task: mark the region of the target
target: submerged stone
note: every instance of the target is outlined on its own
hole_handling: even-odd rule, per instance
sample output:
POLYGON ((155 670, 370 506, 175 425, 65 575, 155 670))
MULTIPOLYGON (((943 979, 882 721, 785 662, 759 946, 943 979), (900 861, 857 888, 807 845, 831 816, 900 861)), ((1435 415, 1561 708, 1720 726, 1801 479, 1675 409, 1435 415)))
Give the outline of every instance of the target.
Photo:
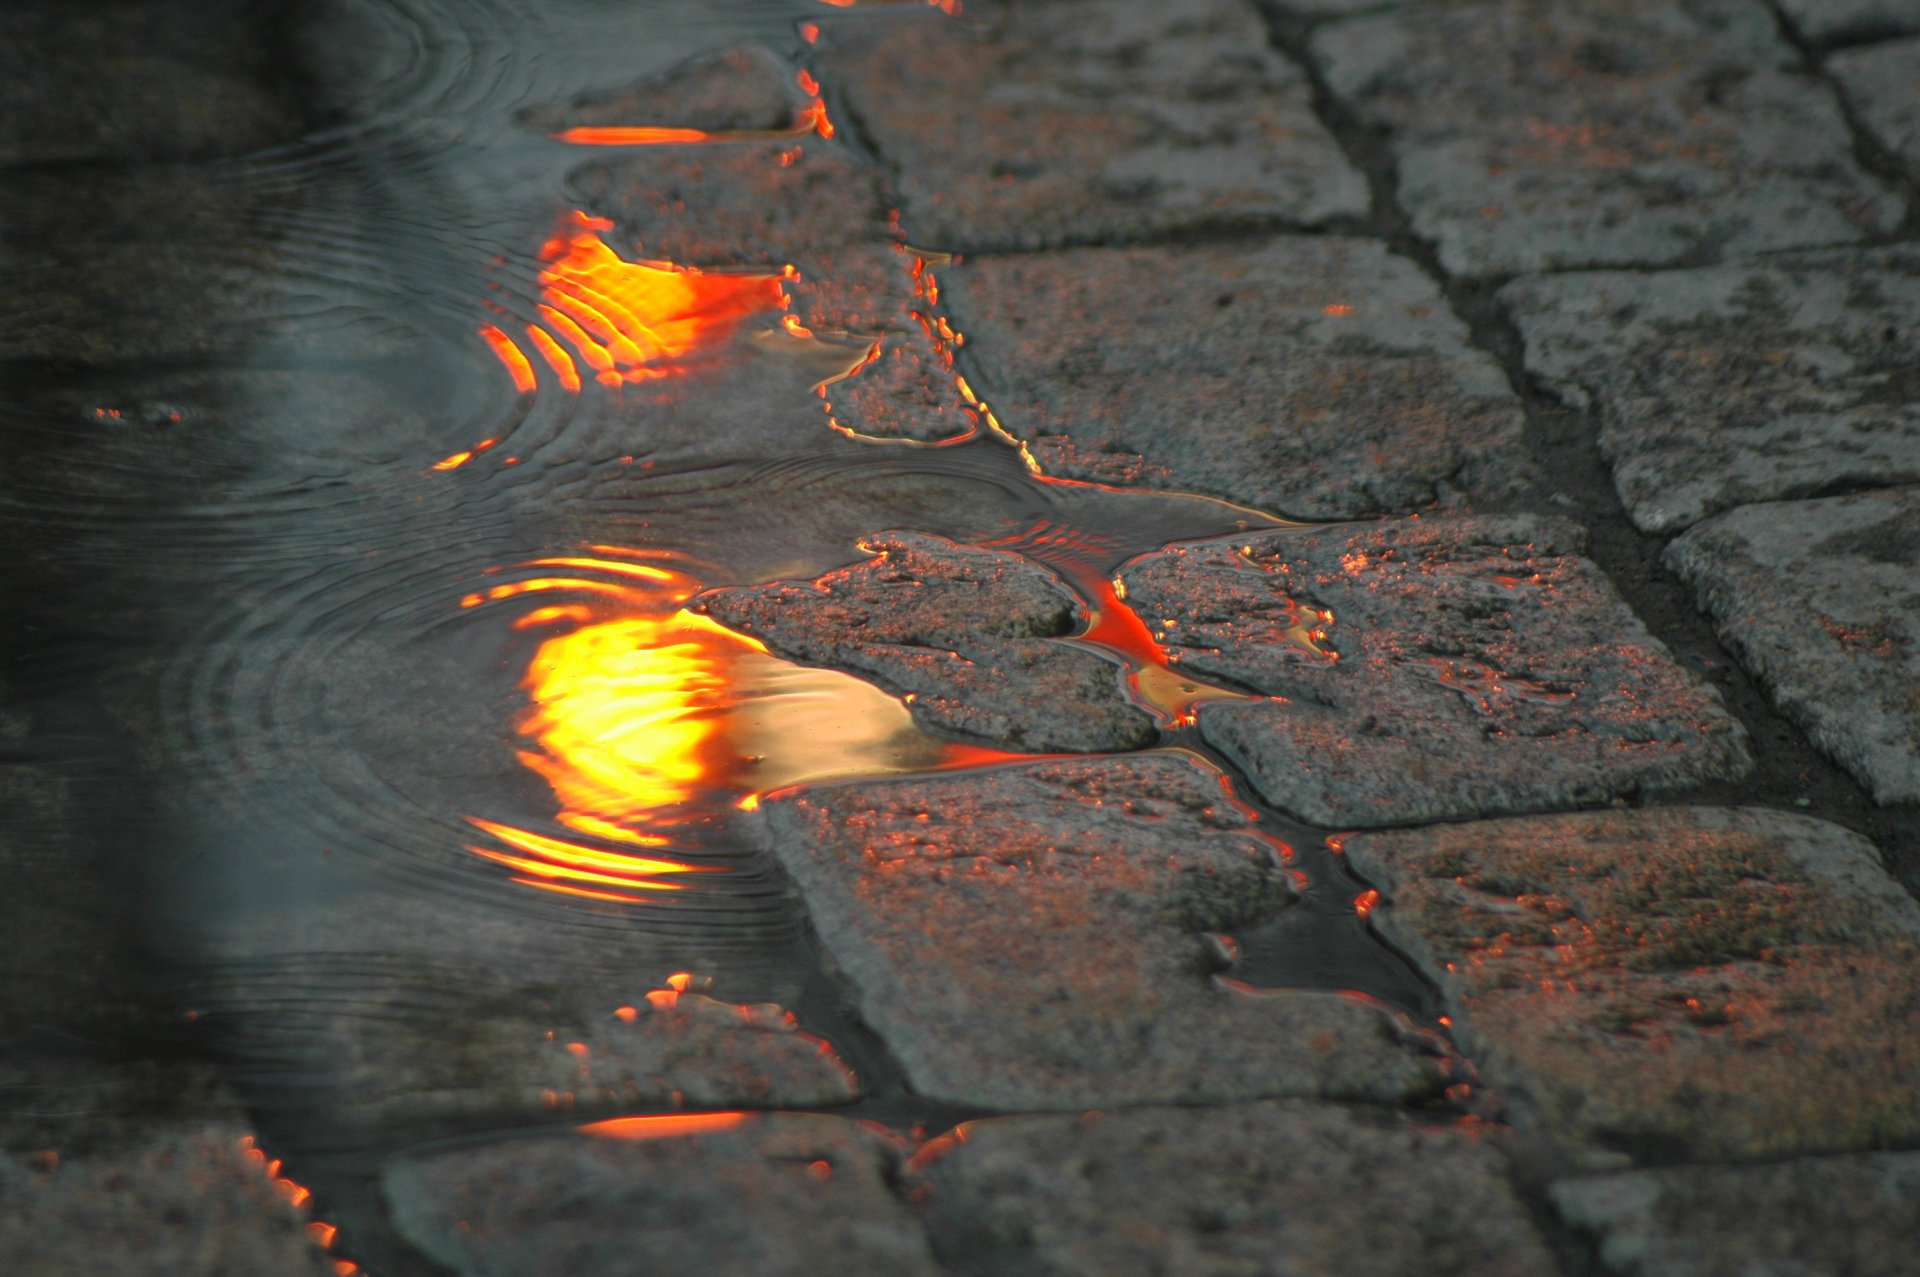
POLYGON ((1210 0, 1171 8, 1147 0, 1006 4, 969 4, 958 22, 928 12, 892 22, 834 23, 825 35, 819 61, 822 81, 841 95, 897 175, 906 228, 915 243, 950 249, 1031 248, 1236 224, 1314 224, 1367 211, 1367 186, 1314 115, 1305 74, 1270 47, 1257 10, 1233 0, 1210 0))
POLYGON ((1404 1043, 1396 1020, 1376 1005, 1334 994, 1243 990, 1213 978, 1226 963, 1213 936, 1272 914, 1294 898, 1276 848, 1229 796, 1223 775, 1189 755, 1037 762, 941 778, 833 786, 776 795, 762 804, 763 838, 798 885, 821 943, 850 985, 859 1014, 886 1042, 915 1091, 936 1099, 1003 1109, 1304 1096, 1390 1101, 1431 1093, 1439 1078, 1437 1067, 1404 1043))
POLYGON ((894 1145, 851 1121, 817 1115, 751 1115, 703 1134, 675 1135, 636 1127, 630 1138, 566 1135, 512 1140, 393 1162, 383 1176, 384 1193, 398 1231, 432 1259, 464 1277, 631 1277, 707 1277, 715 1273, 802 1277, 828 1272, 915 1275, 937 1273, 918 1222, 889 1188, 899 1159, 894 1145))
POLYGON ((1690 585, 1727 645, 1762 682, 1780 708, 1883 803, 1920 801, 1920 550, 1920 488, 1910 487, 1846 497, 1745 507, 1701 524, 1668 546, 1666 561, 1690 585))
POLYGON ((909 708, 918 722, 1032 752, 1122 750, 1151 744, 1158 732, 1151 716, 1127 702, 1118 665, 1091 649, 1057 641, 1077 627, 1078 608, 1072 595, 1046 570, 1014 553, 969 547, 937 537, 899 532, 882 534, 864 543, 873 557, 808 583, 776 583, 708 591, 692 605, 723 623, 760 639, 786 658, 854 671, 909 699, 909 708))
POLYGON ((1587 266, 1679 263, 1693 258, 1852 242, 1895 228, 1904 214, 1904 200, 1853 162, 1851 133, 1830 86, 1799 71, 1800 55, 1781 35, 1767 5, 1743 1, 1605 0, 1577 5, 1493 0, 1458 6, 1417 6, 1329 24, 1315 31, 1310 47, 1333 93, 1386 135, 1398 162, 1397 197, 1450 274, 1487 275, 1587 266))
POLYGON ((1667 1277, 1905 1277, 1920 1251, 1920 1153, 1876 1153, 1851 1156, 1796 1159, 1764 1166, 1671 1168, 1567 1180, 1551 1186, 1550 1198, 1566 1223, 1597 1239, 1600 1262, 1608 1272, 1622 1275, 1657 1273, 1667 1277))
POLYGON ((1385 894, 1369 920, 1441 988, 1458 1042, 1525 1129, 1548 1140, 1661 1158, 1750 1159, 1877 1148, 1920 1139, 1920 909, 1883 870, 1873 845, 1846 830, 1806 817, 1754 809, 1680 808, 1566 815, 1353 836, 1343 845, 1354 869, 1385 894))
POLYGON ((186 1273, 215 1275, 272 1274, 290 1277, 335 1277, 336 1265, 308 1233, 304 1219, 272 1181, 242 1126, 211 1125, 162 1135, 114 1153, 65 1158, 53 1153, 21 1158, 0 1155, 0 1270, 12 1277, 71 1277, 75 1274, 110 1273, 118 1277, 174 1277, 186 1273))
POLYGON ((1434 1273, 1532 1277, 1556 1267, 1506 1177, 1504 1161, 1492 1147, 1448 1128, 1417 1130, 1396 1116, 1309 1102, 1272 1102, 1207 1108, 1146 1108, 1075 1116, 1008 1117, 969 1122, 922 1156, 934 1252, 952 1272, 990 1277, 1012 1274, 1102 1277, 1123 1273, 1164 1273, 1192 1277, 1364 1273, 1372 1277, 1426 1277, 1434 1273))
POLYGON ((1613 466, 1616 485, 1637 526, 1668 534, 1735 505, 1811 495, 1840 487, 1892 485, 1920 480, 1920 293, 1920 251, 1897 248, 1833 251, 1690 271, 1574 274, 1525 279, 1500 292, 1526 339, 1527 368, 1571 403, 1599 410, 1600 444, 1613 466))
MULTIPOLYGON (((592 130, 644 128, 708 133, 779 131, 793 128, 807 101, 795 82, 796 70, 759 45, 743 45, 685 62, 619 91, 587 94, 562 107, 533 108, 521 113, 519 120, 530 128, 556 133, 574 129, 592 130)), ((596 135, 610 140, 619 134, 584 134, 583 141, 591 145, 596 135)))
POLYGON ((1246 245, 1091 250, 981 258, 941 274, 979 391, 1047 473, 1105 483, 1199 492, 1297 517, 1336 518, 1522 499, 1540 477, 1526 458, 1519 405, 1498 365, 1469 345, 1467 330, 1419 268, 1370 240, 1293 237, 1246 245))
POLYGON ((1576 806, 1634 794, 1669 791, 1742 774, 1751 766, 1743 730, 1712 691, 1675 663, 1582 552, 1585 537, 1570 523, 1530 516, 1404 520, 1179 546, 1137 559, 1122 571, 1129 601, 1184 672, 1262 692, 1265 699, 1207 704, 1198 711, 1203 736, 1242 766, 1266 799, 1310 822, 1335 827, 1372 826, 1576 806))

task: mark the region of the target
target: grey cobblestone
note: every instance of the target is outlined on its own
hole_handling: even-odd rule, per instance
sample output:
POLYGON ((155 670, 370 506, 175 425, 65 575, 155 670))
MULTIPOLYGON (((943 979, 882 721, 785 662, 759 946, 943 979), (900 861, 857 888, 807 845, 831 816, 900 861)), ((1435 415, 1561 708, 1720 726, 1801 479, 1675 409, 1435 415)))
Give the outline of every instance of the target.
POLYGON ((1920 39, 1910 39, 1841 52, 1829 58, 1825 66, 1838 82, 1857 119, 1885 147, 1903 160, 1910 175, 1920 181, 1920 82, 1912 69, 1920 63, 1920 39))
POLYGON ((1267 800, 1313 823, 1340 828, 1571 807, 1631 794, 1668 791, 1742 773, 1750 766, 1744 732, 1712 691, 1684 672, 1646 631, 1583 552, 1584 536, 1562 521, 1517 516, 1407 520, 1209 543, 1142 557, 1123 569, 1129 600, 1187 673, 1253 689, 1265 699, 1202 705, 1201 734, 1240 765, 1267 800))
POLYGON ((1294 896, 1287 875, 1213 768, 1186 754, 1027 763, 952 777, 824 787, 778 795, 763 803, 766 843, 797 883, 820 941, 850 985, 861 1016, 889 1045, 917 1093, 954 1102, 1006 1109, 1052 1109, 1145 1102, 1198 1103, 1280 1096, 1391 1100, 1431 1093, 1439 1081, 1436 1065, 1399 1040, 1394 1018, 1377 1007, 1329 993, 1239 992, 1210 978, 1227 963, 1211 936, 1285 909, 1294 896))
POLYGON ((1562 1181, 1550 1190, 1560 1214, 1575 1227, 1598 1238, 1600 1260, 1608 1272, 1627 1277, 1905 1277, 1920 1252, 1920 1154, 1878 1153, 1853 1156, 1801 1159, 1753 1167, 1687 1167, 1562 1181))
POLYGON ((856 120, 896 171, 907 231, 916 243, 940 249, 1028 248, 1248 223, 1310 224, 1367 211, 1367 187, 1312 112, 1306 76, 1268 45, 1256 11, 1237 0, 1205 0, 1173 7, 1144 0, 970 5, 961 25, 924 13, 894 23, 834 24, 822 39, 821 82, 843 94, 856 120))
POLYGON ((1478 276, 1583 266, 1672 264, 1699 257, 1851 242, 1894 227, 1904 214, 1903 200, 1852 163, 1850 134, 1829 86, 1795 71, 1798 57, 1760 0, 1608 0, 1571 6, 1540 0, 1495 0, 1477 5, 1427 5, 1326 25, 1314 34, 1311 50, 1335 93, 1386 134, 1399 166, 1398 196, 1417 233, 1435 242, 1441 264, 1455 275, 1478 276))
POLYGON ((1196 491, 1298 517, 1333 518, 1523 500, 1538 479, 1524 453, 1520 407, 1497 364, 1468 346, 1466 328, 1419 269, 1374 242, 1341 238, 1278 238, 1262 245, 1072 251, 976 260, 940 273, 980 392, 1047 473, 1108 483, 1196 491))
POLYGON ((1394 1116, 1307 1102, 1279 1102, 1201 1109, 1148 1108, 1074 1116, 1000 1118, 967 1123, 939 1150, 929 1149, 918 1177, 929 1189, 930 1230, 936 1253, 951 1272, 988 1277, 1104 1277, 1124 1273, 1164 1273, 1190 1277, 1293 1277, 1313 1273, 1363 1273, 1371 1277, 1429 1277, 1434 1273, 1510 1277, 1539 1277, 1556 1267, 1506 1178, 1504 1161, 1493 1148, 1453 1129, 1417 1130, 1394 1116), (1364 1202, 1364 1226, 1353 1212, 1364 1202))
POLYGON ((1920 802, 1920 488, 1903 488, 1856 496, 1745 507, 1700 525, 1668 547, 1667 562, 1693 589, 1725 641, 1766 686, 1778 705, 1883 803, 1920 802))
POLYGON ((1920 482, 1920 251, 1905 247, 1799 255, 1693 271, 1577 274, 1521 279, 1499 294, 1526 339, 1526 367, 1571 403, 1598 409, 1601 447, 1613 464, 1616 485, 1636 525, 1669 534, 1737 504, 1820 494, 1835 488, 1920 482))
POLYGON ((1439 985, 1458 1040, 1530 1134, 1629 1154, 1714 1160, 1876 1149, 1920 1137, 1920 907, 1880 868, 1876 848, 1852 833, 1810 818, 1754 809, 1682 809, 1554 816, 1354 836, 1343 845, 1355 869, 1385 893, 1369 920, 1439 985))
POLYGON ((1824 43, 1920 32, 1920 0, 1779 0, 1780 7, 1797 29, 1810 39, 1824 43))

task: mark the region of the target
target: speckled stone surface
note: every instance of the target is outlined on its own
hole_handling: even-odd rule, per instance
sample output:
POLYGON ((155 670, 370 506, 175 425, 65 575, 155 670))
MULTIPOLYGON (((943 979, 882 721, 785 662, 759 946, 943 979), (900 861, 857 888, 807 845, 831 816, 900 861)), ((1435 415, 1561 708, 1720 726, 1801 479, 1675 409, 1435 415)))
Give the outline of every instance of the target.
POLYGON ((1904 200, 1853 163, 1848 129, 1831 87, 1798 71, 1798 52, 1780 35, 1773 13, 1759 0, 1604 0, 1572 6, 1535 0, 1491 0, 1475 5, 1421 5, 1323 26, 1311 38, 1312 54, 1336 96, 1385 133, 1398 163, 1398 200, 1451 274, 1481 276, 1585 266, 1675 264, 1699 258, 1856 241, 1899 224, 1904 200))
POLYGON ((1526 367, 1570 402, 1598 410, 1601 443, 1633 521, 1644 530, 1672 534, 1733 505, 1815 495, 1835 489, 1920 482, 1920 251, 1902 247, 1789 256, 1693 271, 1585 273, 1524 279, 1499 293, 1526 340, 1526 367))
POLYGON ((1527 500, 1539 479, 1523 448, 1520 407, 1497 363, 1468 346, 1467 331, 1425 274, 1378 243, 1356 239, 1287 237, 1261 243, 1047 253, 979 259, 939 272, 976 388, 1047 473, 1112 484, 1195 491, 1299 518, 1338 518, 1527 500))
POLYGON ((79 1277, 93 1273, 120 1277, 178 1277, 183 1274, 229 1277, 269 1273, 291 1277, 337 1277, 335 1263, 306 1231, 304 1217, 269 1179, 263 1158, 249 1157, 250 1137, 244 1126, 212 1125, 156 1136, 130 1148, 78 1158, 0 1156, 0 1269, 13 1277, 79 1277))
POLYGON ((1920 3, 1915 0, 1779 0, 1780 8, 1797 29, 1810 39, 1822 43, 1836 43, 1920 32, 1920 3))
POLYGON ((1666 561, 1693 589, 1724 640, 1765 685, 1777 704, 1883 803, 1920 801, 1920 489, 1912 487, 1817 501, 1775 503, 1742 508, 1701 524, 1669 546, 1666 561))
POLYGON ((1581 531, 1564 521, 1515 516, 1402 520, 1201 543, 1141 557, 1122 570, 1130 601, 1186 673, 1262 693, 1262 699, 1202 705, 1198 719, 1203 736, 1241 766, 1267 801, 1314 823, 1339 828, 1573 807, 1633 794, 1680 790, 1713 778, 1741 775, 1750 765, 1744 730, 1711 690, 1676 664, 1586 558, 1581 531))
POLYGON ((1073 1116, 996 1118, 967 1123, 941 1147, 930 1147, 917 1178, 926 1186, 934 1253, 956 1275, 1102 1277, 1125 1272, 1199 1277, 1349 1273, 1383 1277, 1430 1277, 1435 1273, 1527 1277, 1555 1271, 1554 1263, 1506 1177, 1505 1161, 1490 1145, 1449 1129, 1418 1130, 1385 1113, 1307 1102, 1274 1102, 1203 1109, 1147 1108, 1073 1116), (1356 1202, 1366 1203, 1363 1225, 1352 1213, 1356 1202))
POLYGON ((1367 187, 1313 113, 1305 74, 1268 45, 1257 10, 1237 0, 1203 0, 1173 7, 1144 0, 1004 4, 981 0, 956 21, 931 12, 906 13, 890 22, 833 23, 822 37, 818 74, 830 92, 838 92, 897 174, 905 229, 913 243, 941 249, 1031 248, 1247 224, 1312 224, 1367 211, 1367 187))
POLYGON ((1394 1020, 1379 1008, 1333 994, 1238 991, 1211 978, 1227 962, 1210 936, 1287 909, 1295 894, 1276 852, 1226 792, 1221 774, 1188 754, 1026 763, 950 777, 821 787, 774 796, 762 804, 764 842, 797 883, 822 946, 848 982, 860 1016, 886 1041, 916 1092, 943 1100, 1003 1109, 1055 1109, 1144 1102, 1198 1103, 1281 1095, 1392 1101, 1427 1093, 1439 1084, 1436 1064, 1400 1041, 1394 1020))
POLYGON ((1758 809, 1680 808, 1555 816, 1353 836, 1343 844, 1355 870, 1385 893, 1369 920, 1440 986, 1458 1040, 1528 1133, 1633 1158, 1749 1159, 1879 1148, 1920 1139, 1920 907, 1881 869, 1876 848, 1856 834, 1811 818, 1758 809))
POLYGON ((1920 1251, 1920 1154, 1881 1153, 1793 1160, 1752 1167, 1693 1167, 1643 1171, 1562 1181, 1549 1190, 1555 1208, 1571 1226, 1596 1239, 1604 1270, 1622 1277, 1652 1273, 1684 1277, 1905 1277, 1920 1251))
POLYGON ((390 1163, 383 1179, 385 1197, 400 1233, 434 1260, 465 1277, 628 1277, 638 1271, 661 1277, 708 1277, 719 1272, 804 1277, 830 1271, 928 1277, 937 1272, 918 1222, 890 1187, 899 1157, 892 1144, 851 1121, 815 1114, 752 1115, 734 1126, 698 1134, 618 1138, 566 1135, 498 1142, 390 1163))
POLYGON ((1037 752, 1129 749, 1151 743, 1157 733, 1154 720, 1125 699, 1119 666, 1089 648, 1058 641, 1079 627, 1075 598, 1046 570, 1017 554, 962 545, 934 536, 888 532, 865 542, 872 557, 809 583, 782 583, 715 590, 701 596, 694 606, 725 624, 764 640, 780 656, 855 671, 906 697, 915 720, 1018 750, 1037 752))

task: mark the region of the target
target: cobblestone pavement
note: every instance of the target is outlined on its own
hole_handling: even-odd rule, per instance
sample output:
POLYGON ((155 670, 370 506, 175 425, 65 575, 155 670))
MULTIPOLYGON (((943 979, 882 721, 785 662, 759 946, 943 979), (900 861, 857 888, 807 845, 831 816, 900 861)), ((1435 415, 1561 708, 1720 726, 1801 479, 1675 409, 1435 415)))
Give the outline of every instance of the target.
MULTIPOLYGON (((878 359, 825 392, 834 425, 879 447, 952 440, 986 417, 1049 479, 1213 498, 1311 524, 1165 546, 1126 562, 1115 586, 1188 689, 1178 741, 1088 644, 1058 558, 873 525, 828 574, 709 592, 698 609, 791 659, 851 671, 908 700, 916 721, 1034 759, 953 774, 802 787, 769 795, 753 817, 871 1041, 919 1096, 982 1117, 909 1139, 832 1110, 862 1094, 849 1045, 804 1033, 781 1006, 738 1007, 678 984, 565 1047, 508 1015, 447 1044, 435 1019, 340 1038, 342 1108, 375 1125, 422 1106, 509 1122, 566 1095, 622 1141, 553 1130, 392 1157, 369 1192, 406 1253, 473 1277, 622 1273, 1847 1275, 1920 1272, 1920 264, 1920 0, 969 0, 961 14, 904 1, 875 13, 823 5, 791 49, 739 48, 605 98, 535 110, 534 122, 777 131, 816 83, 838 136, 612 150, 572 175, 573 194, 647 256, 700 265, 794 261, 801 323, 882 337, 878 359), (1429 1018, 1320 988, 1264 989, 1236 979, 1230 934, 1302 910, 1302 882, 1249 801, 1315 828, 1323 862, 1358 880, 1351 911, 1430 987, 1429 1018)), ((328 1270, 250 1171, 241 1114, 213 1083, 182 1117, 66 1169, 44 1163, 41 1128, 9 1133, 0 1164, 0 1271, 76 1273, 19 1220, 72 1216, 133 1256, 145 1235, 202 1249, 84 1270, 159 1273, 328 1270)), ((519 959, 506 932, 449 940, 487 980, 519 959)), ((114 336, 116 355, 208 341, 160 318, 114 336)), ((33 358, 53 319, 0 333, 6 358, 33 358)), ((311 919, 312 946, 351 946, 355 916, 311 919)), ((421 937, 464 929, 427 902, 410 918, 421 937)))

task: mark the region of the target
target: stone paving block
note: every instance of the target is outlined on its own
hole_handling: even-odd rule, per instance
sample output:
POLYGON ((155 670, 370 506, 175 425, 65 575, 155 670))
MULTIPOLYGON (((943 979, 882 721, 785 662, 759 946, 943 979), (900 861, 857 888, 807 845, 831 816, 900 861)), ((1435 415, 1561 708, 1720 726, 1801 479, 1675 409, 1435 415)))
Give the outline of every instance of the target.
POLYGON ((1566 1222, 1598 1239, 1601 1265, 1622 1277, 1658 1274, 1662 1277, 1906 1277, 1920 1254, 1920 1154, 1883 1153, 1797 1160, 1752 1167, 1682 1167, 1562 1181, 1551 1188, 1552 1200, 1566 1222))
POLYGON ((1809 496, 1842 487, 1920 482, 1920 250, 1896 248, 1824 252, 1673 273, 1605 272, 1529 278, 1510 285, 1499 294, 1526 338, 1526 366, 1570 403, 1599 409, 1601 448, 1613 465, 1616 485, 1636 525, 1649 532, 1672 533, 1726 508, 1750 502, 1809 496))
POLYGON ((515 1140, 397 1161, 384 1172, 383 1188, 398 1231, 431 1258, 462 1277, 610 1277, 733 1274, 803 1277, 824 1273, 927 1275, 937 1273, 919 1223, 888 1187, 899 1157, 893 1145, 851 1121, 816 1115, 751 1115, 733 1126, 701 1133, 620 1139, 574 1134, 515 1140))
POLYGON ((1725 643, 1764 684, 1783 711, 1884 803, 1920 801, 1920 487, 1846 497, 1745 507, 1700 525, 1668 547, 1665 561, 1690 585, 1725 643))
POLYGON ((568 104, 528 108, 518 116, 524 125, 547 133, 578 128, 654 128, 690 130, 709 133, 776 131, 792 128, 808 103, 795 80, 796 70, 761 46, 742 45, 686 62, 619 91, 587 94, 568 104))
POLYGON ((308 1233, 302 1218, 247 1150, 243 1127, 212 1125, 155 1137, 122 1151, 79 1157, 0 1157, 0 1270, 12 1277, 74 1277, 85 1274, 112 1274, 116 1277, 236 1277, 268 1273, 290 1277, 336 1277, 335 1264, 308 1233))
POLYGON ((1852 162, 1852 136, 1830 87, 1797 71, 1798 53, 1783 39, 1767 6, 1754 0, 1600 0, 1576 5, 1545 0, 1493 0, 1482 4, 1417 7, 1325 25, 1310 46, 1332 89, 1369 123, 1385 130, 1399 166, 1398 197, 1418 234, 1435 242, 1444 269, 1459 275, 1488 275, 1586 266, 1672 264, 1707 256, 1853 242, 1899 224, 1904 201, 1852 162))
POLYGON ((755 636, 785 658, 854 671, 905 697, 916 722, 1034 752, 1131 749, 1150 744, 1158 734, 1153 718, 1126 699, 1119 666, 1092 649, 1055 641, 1077 628, 1079 610, 1072 595, 1046 570, 1016 554, 959 545, 940 537, 887 532, 864 543, 872 557, 809 583, 780 583, 709 591, 692 606, 732 628, 755 636))
POLYGON ((1498 365, 1470 346, 1467 332, 1428 277, 1375 242, 1337 238, 1284 238, 1259 245, 1071 251, 975 260, 939 274, 979 390, 1048 473, 1114 484, 1197 491, 1303 518, 1336 518, 1523 498, 1538 477, 1526 457, 1519 405, 1498 365))
POLYGON ((210 1021, 240 1026, 242 1042, 269 1050, 281 1069, 299 1073, 304 1100, 322 1107, 334 1124, 383 1131, 455 1120, 605 1115, 635 1108, 824 1106, 848 1102, 860 1095, 860 1083, 828 1042, 805 1032, 776 1004, 738 1004, 702 994, 697 973, 675 990, 639 934, 642 923, 575 917, 561 921, 531 901, 509 909, 417 892, 359 896, 348 902, 270 915, 219 940, 219 964, 203 972, 192 996, 210 1021))
POLYGON ((763 802, 764 838, 799 886, 819 941, 850 985, 860 1016, 886 1041, 915 1092, 951 1102, 1010 1109, 1305 1096, 1389 1101, 1432 1092, 1439 1076, 1437 1065, 1403 1042, 1398 1022, 1374 1004, 1329 993, 1236 990, 1211 978, 1227 961, 1211 936, 1274 913, 1293 899, 1288 873, 1216 771, 1188 754, 1038 762, 938 778, 790 791, 763 802))
POLYGON ((1003 4, 968 4, 962 22, 927 13, 892 22, 835 23, 823 38, 818 72, 828 91, 842 94, 857 125, 896 172, 906 228, 914 243, 943 249, 1031 248, 1244 224, 1315 224, 1368 210, 1368 188, 1313 113, 1306 76, 1270 46, 1256 10, 1237 0, 1207 0, 1171 6, 1140 0, 1003 4))
MULTIPOLYGON (((1827 59, 1826 68, 1837 81, 1857 120, 1885 147, 1904 161, 1910 174, 1920 181, 1920 74, 1914 69, 1920 65, 1920 39, 1909 39, 1839 53, 1827 59)), ((1916 19, 1915 28, 1920 30, 1920 19, 1916 19)))
POLYGON ((1192 1277, 1298 1277, 1321 1273, 1363 1273, 1373 1277, 1425 1277, 1437 1273, 1535 1277, 1558 1270, 1506 1178, 1504 1160, 1489 1146, 1449 1129, 1416 1130, 1396 1117, 1310 1102, 1275 1102, 1204 1109, 1150 1108, 1074 1116, 992 1118, 968 1123, 922 1156, 934 1252, 952 1273, 1100 1277, 1123 1273, 1161 1273, 1192 1277))
POLYGON ((1879 1148, 1920 1139, 1920 908, 1880 867, 1876 848, 1855 834, 1807 817, 1755 809, 1678 809, 1576 814, 1360 835, 1344 842, 1353 869, 1385 893, 1369 920, 1439 986, 1458 1042, 1523 1128, 1549 1139, 1658 1159, 1752 1159, 1879 1148))
POLYGON ((1582 553, 1585 534, 1567 522, 1526 516, 1404 520, 1179 546, 1134 560, 1122 572, 1129 602, 1189 676, 1217 679, 1261 693, 1268 699, 1210 703, 1198 710, 1201 734, 1243 768, 1268 801, 1312 823, 1335 827, 1373 826, 1578 806, 1737 776, 1751 768, 1744 731, 1712 690, 1676 664, 1582 553))
POLYGON ((1920 32, 1920 0, 1779 0, 1781 9, 1793 25, 1808 39, 1826 44, 1865 39, 1883 39, 1887 36, 1920 32))

